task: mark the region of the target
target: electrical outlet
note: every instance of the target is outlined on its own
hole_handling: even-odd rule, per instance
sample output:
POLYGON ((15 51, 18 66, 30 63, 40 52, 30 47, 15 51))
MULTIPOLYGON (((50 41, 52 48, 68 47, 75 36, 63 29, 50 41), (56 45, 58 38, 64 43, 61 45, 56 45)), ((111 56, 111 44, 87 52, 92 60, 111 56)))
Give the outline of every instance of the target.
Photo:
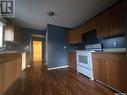
POLYGON ((117 42, 115 40, 113 43, 114 48, 115 47, 117 46, 117 42))

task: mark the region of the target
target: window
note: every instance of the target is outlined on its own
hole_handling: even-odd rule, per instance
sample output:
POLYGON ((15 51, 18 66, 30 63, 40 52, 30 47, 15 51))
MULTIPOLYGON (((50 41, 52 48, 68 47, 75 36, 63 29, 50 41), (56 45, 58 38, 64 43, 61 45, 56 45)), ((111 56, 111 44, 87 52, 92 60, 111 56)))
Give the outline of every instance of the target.
POLYGON ((0 48, 3 47, 3 26, 0 22, 0 48))

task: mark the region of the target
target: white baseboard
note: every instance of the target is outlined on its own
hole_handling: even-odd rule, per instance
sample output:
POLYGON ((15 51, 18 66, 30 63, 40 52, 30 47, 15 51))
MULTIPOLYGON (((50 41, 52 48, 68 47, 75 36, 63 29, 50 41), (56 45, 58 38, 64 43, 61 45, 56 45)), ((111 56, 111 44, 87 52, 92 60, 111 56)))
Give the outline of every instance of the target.
POLYGON ((48 70, 51 70, 64 68, 68 68, 68 65, 66 65, 64 66, 56 67, 52 68, 48 68, 48 70))

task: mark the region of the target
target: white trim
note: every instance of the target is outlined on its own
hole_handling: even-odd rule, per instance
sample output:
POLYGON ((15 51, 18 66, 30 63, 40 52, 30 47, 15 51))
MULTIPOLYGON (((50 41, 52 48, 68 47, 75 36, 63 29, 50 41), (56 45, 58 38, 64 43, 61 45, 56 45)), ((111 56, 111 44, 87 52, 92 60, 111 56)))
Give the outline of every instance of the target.
POLYGON ((46 52, 45 56, 46 58, 45 59, 47 65, 48 63, 48 51, 49 53, 48 48, 48 30, 46 33, 46 52))
POLYGON ((26 67, 26 53, 22 53, 22 69, 23 71, 26 67))
POLYGON ((122 92, 118 90, 104 83, 100 81, 95 79, 95 81, 105 86, 105 87, 109 87, 108 88, 113 90, 119 93, 120 93, 122 92))
POLYGON ((46 38, 45 37, 44 35, 37 34, 33 34, 32 37, 42 38, 46 38))
POLYGON ((56 67, 52 68, 48 68, 48 70, 51 70, 64 68, 68 68, 68 65, 66 65, 64 66, 56 67))

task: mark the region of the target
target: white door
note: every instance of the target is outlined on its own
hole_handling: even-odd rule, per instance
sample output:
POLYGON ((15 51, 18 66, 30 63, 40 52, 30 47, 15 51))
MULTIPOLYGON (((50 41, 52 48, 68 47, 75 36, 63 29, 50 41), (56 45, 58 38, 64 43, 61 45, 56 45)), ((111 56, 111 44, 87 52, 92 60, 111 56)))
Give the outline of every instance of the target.
POLYGON ((22 69, 23 71, 26 67, 26 53, 22 53, 22 69))

